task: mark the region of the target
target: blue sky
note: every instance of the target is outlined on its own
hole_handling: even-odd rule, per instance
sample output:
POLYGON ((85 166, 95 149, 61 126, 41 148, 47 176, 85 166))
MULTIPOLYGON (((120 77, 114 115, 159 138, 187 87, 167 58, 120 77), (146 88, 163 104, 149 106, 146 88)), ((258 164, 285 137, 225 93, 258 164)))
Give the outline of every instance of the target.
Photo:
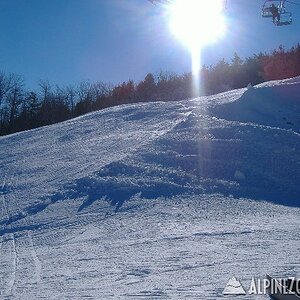
MULTIPOLYGON (((24 76, 29 87, 35 87, 39 79, 47 79, 51 82, 63 85, 76 83, 82 80, 100 81, 109 82, 114 84, 132 79, 136 82, 144 78, 147 73, 165 70, 181 73, 190 71, 190 55, 186 48, 171 34, 161 7, 153 5, 146 0, 0 0, 0 69, 7 72, 13 72, 24 76)), ((270 20, 260 18, 260 12, 263 1, 257 0, 228 0, 228 32, 223 39, 203 50, 202 62, 208 65, 213 64, 224 57, 229 61, 235 51, 243 58, 262 51, 269 51, 281 45, 290 47, 299 42, 300 21, 300 0, 294 0, 299 6, 288 4, 288 8, 293 12, 294 23, 290 26, 275 27, 270 20)), ((199 18, 206 12, 199 10, 199 18)))

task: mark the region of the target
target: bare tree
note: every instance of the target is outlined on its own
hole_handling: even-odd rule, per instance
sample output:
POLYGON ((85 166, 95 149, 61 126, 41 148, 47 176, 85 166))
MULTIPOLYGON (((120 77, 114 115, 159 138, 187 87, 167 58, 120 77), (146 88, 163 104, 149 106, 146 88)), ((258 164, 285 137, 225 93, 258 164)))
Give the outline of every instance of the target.
POLYGON ((40 88, 40 90, 42 97, 43 101, 45 101, 49 100, 50 97, 51 99, 51 95, 52 87, 49 81, 47 80, 40 80, 38 84, 40 88))
POLYGON ((7 105, 9 110, 9 124, 12 125, 18 115, 20 106, 21 105, 23 101, 24 91, 24 81, 22 77, 17 75, 13 75, 15 76, 10 77, 10 83, 11 87, 6 98, 7 105))
POLYGON ((79 101, 83 102, 84 101, 91 100, 92 92, 92 84, 88 81, 84 81, 80 83, 79 84, 77 87, 77 91, 79 99, 79 101))
POLYGON ((67 101, 68 104, 70 108, 72 113, 74 112, 74 109, 77 95, 76 90, 76 88, 74 86, 70 85, 66 87, 67 101))
POLYGON ((7 75, 2 71, 0 71, 0 109, 7 95, 14 87, 17 84, 22 80, 21 76, 11 73, 7 75))

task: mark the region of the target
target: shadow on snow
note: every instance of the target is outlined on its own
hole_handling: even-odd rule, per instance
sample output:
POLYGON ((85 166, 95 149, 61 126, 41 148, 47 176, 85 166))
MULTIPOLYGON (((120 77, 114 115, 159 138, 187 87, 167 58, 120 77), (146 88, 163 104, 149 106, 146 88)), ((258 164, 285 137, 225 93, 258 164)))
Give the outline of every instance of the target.
POLYGON ((78 199, 83 199, 82 203, 78 208, 78 212, 85 210, 96 201, 108 201, 114 208, 117 213, 124 203, 132 197, 138 194, 141 198, 152 199, 160 197, 169 198, 182 195, 209 194, 219 194, 241 198, 270 201, 276 204, 299 207, 300 182, 300 173, 298 151, 300 147, 299 136, 292 131, 255 124, 245 124, 233 121, 228 121, 207 116, 198 116, 191 114, 189 118, 178 125, 172 130, 133 156, 107 165, 91 176, 78 179, 66 185, 63 190, 47 198, 0 222, 0 225, 9 225, 27 216, 36 214, 44 210, 50 205, 59 201, 78 199))

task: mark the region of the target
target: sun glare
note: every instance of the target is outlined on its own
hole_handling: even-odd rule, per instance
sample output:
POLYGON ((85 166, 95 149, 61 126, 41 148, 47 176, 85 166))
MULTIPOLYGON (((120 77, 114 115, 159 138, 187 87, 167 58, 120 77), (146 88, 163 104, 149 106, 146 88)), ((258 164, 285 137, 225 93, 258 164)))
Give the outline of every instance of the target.
MULTIPOLYGON (((197 74, 199 73, 200 63, 200 54, 202 47, 217 40, 223 36, 226 28, 225 23, 225 19, 223 14, 224 6, 224 0, 174 0, 169 7, 169 21, 171 30, 176 37, 182 42, 184 43, 191 53, 192 61, 192 70, 195 82, 198 82, 197 74)), ((199 87, 194 85, 195 94, 199 95, 199 87)))
POLYGON ((223 13, 223 0, 175 0, 169 9, 170 11, 170 26, 172 31, 175 35, 178 38, 191 49, 200 45, 202 46, 215 41, 224 34, 225 28, 225 21, 223 13))

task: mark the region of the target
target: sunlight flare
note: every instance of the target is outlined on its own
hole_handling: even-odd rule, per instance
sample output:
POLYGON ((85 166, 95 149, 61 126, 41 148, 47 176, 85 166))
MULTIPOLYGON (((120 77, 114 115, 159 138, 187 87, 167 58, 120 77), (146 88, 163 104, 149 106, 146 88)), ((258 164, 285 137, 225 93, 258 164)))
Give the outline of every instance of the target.
POLYGON ((192 68, 193 81, 193 85, 192 87, 193 91, 193 95, 194 97, 198 97, 200 94, 200 86, 199 84, 200 80, 199 67, 201 64, 201 48, 200 44, 197 48, 196 44, 191 50, 192 68))
POLYGON ((223 35, 225 31, 225 19, 223 13, 224 7, 223 0, 212 0, 208 1, 190 0, 176 0, 170 7, 170 27, 175 36, 191 49, 195 47, 195 45, 205 45, 215 41, 223 35))
MULTIPOLYGON (((192 71, 194 78, 194 83, 199 82, 199 71, 201 63, 201 49, 206 45, 215 42, 225 34, 226 26, 225 18, 223 13, 224 9, 224 0, 211 0, 207 1, 193 0, 176 0, 169 6, 169 22, 171 30, 176 37, 188 48, 191 54, 192 62, 192 71)), ((195 94, 199 96, 200 88, 195 86, 193 87, 195 94)))

